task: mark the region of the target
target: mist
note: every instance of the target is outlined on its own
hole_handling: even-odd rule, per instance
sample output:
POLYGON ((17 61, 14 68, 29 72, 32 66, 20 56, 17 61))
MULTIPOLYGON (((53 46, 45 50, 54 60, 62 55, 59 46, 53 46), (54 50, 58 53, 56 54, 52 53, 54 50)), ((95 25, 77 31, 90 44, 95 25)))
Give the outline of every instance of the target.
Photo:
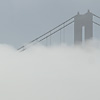
POLYGON ((0 47, 0 100, 99 100, 100 98, 100 41, 91 41, 86 44, 86 45, 82 46, 78 45, 79 46, 69 46, 62 44, 64 45, 58 46, 46 47, 41 45, 32 47, 23 52, 19 52, 14 48, 8 45, 1 44, 0 47))

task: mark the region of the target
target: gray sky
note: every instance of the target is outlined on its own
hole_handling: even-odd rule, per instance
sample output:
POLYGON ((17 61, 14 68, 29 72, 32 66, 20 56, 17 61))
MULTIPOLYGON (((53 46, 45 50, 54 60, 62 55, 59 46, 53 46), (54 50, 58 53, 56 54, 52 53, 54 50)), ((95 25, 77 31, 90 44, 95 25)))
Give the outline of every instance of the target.
MULTIPOLYGON (((86 13, 89 8, 90 10, 90 11, 100 16, 100 0, 0 0, 0 38, 0 43, 8 44, 12 45, 17 48, 26 43, 32 40, 36 37, 46 32, 54 27, 59 24, 71 17, 75 15, 78 11, 81 13, 86 13)), ((97 29, 94 29, 98 32, 100 32, 100 30, 96 25, 97 29)), ((100 22, 99 20, 98 23, 100 22)), ((98 38, 98 33, 97 36, 98 38)), ((70 38, 71 40, 71 37, 70 38)))

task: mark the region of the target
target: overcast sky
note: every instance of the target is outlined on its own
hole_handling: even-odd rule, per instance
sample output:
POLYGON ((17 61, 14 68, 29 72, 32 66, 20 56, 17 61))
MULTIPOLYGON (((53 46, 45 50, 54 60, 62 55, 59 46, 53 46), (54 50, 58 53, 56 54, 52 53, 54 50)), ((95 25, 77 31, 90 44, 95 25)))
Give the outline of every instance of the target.
MULTIPOLYGON (((75 15, 78 11, 83 14, 87 12, 88 9, 90 9, 90 11, 100 16, 100 0, 0 0, 0 43, 9 44, 17 48, 26 43, 32 40, 36 37, 48 31, 57 25, 61 23, 71 17, 75 15)), ((100 29, 96 29, 98 30, 99 33, 100 31, 100 29)))

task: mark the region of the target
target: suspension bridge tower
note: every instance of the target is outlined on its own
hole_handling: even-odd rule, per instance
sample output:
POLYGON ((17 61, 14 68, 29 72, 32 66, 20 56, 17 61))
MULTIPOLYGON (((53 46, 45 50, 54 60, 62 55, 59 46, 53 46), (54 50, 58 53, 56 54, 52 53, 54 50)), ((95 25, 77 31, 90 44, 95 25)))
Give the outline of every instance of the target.
MULTIPOLYGON (((99 19, 100 19, 100 17, 94 14, 88 10, 88 12, 84 14, 79 14, 79 13, 76 15, 70 18, 64 22, 59 25, 55 27, 49 31, 37 37, 31 41, 26 45, 21 46, 18 50, 22 51, 26 50, 28 46, 33 45, 35 45, 45 40, 46 40, 46 45, 47 43, 47 39, 50 38, 49 44, 51 45, 51 36, 54 36, 54 34, 60 33, 60 41, 62 37, 61 34, 61 32, 65 32, 66 31, 62 29, 64 29, 68 26, 72 24, 73 22, 74 24, 74 44, 81 44, 81 43, 86 41, 90 39, 93 39, 93 24, 95 24, 99 26, 100 28, 100 24, 97 22, 93 21, 93 17, 95 17, 99 19)), ((64 35, 63 37, 65 38, 66 36, 64 35)))
POLYGON ((74 44, 81 43, 83 42, 83 39, 85 41, 89 39, 92 39, 93 37, 93 15, 88 9, 88 12, 86 14, 82 15, 78 13, 74 18, 74 44))

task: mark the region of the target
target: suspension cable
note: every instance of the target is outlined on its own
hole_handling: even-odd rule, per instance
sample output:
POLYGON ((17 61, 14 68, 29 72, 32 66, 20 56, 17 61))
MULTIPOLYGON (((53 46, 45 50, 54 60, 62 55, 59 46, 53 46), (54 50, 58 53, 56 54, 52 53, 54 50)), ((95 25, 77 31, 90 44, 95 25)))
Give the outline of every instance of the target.
POLYGON ((94 16, 100 19, 100 17, 92 13, 93 15, 94 16))
POLYGON ((72 22, 71 22, 57 30, 49 35, 40 40, 36 43, 35 44, 39 43, 40 42, 53 35, 62 29, 68 26, 74 22, 73 20, 72 22))
MULTIPOLYGON (((53 35, 62 29, 68 26, 74 22, 73 20, 72 22, 71 22, 64 26, 54 32, 43 38, 38 41, 33 45, 35 45, 39 43, 44 40, 53 35)), ((25 51, 27 48, 26 49, 24 45, 20 50, 19 48, 20 52, 21 52, 25 51)))
MULTIPOLYGON (((42 35, 41 35, 28 43, 28 44, 32 43, 46 35, 59 27, 73 19, 76 15, 72 17, 61 24, 59 25, 47 32, 42 35)), ((25 47, 26 46, 23 46, 17 49, 18 50, 19 50, 25 47)))
POLYGON ((93 23, 99 26, 100 26, 100 24, 98 24, 98 23, 93 21, 93 23))

